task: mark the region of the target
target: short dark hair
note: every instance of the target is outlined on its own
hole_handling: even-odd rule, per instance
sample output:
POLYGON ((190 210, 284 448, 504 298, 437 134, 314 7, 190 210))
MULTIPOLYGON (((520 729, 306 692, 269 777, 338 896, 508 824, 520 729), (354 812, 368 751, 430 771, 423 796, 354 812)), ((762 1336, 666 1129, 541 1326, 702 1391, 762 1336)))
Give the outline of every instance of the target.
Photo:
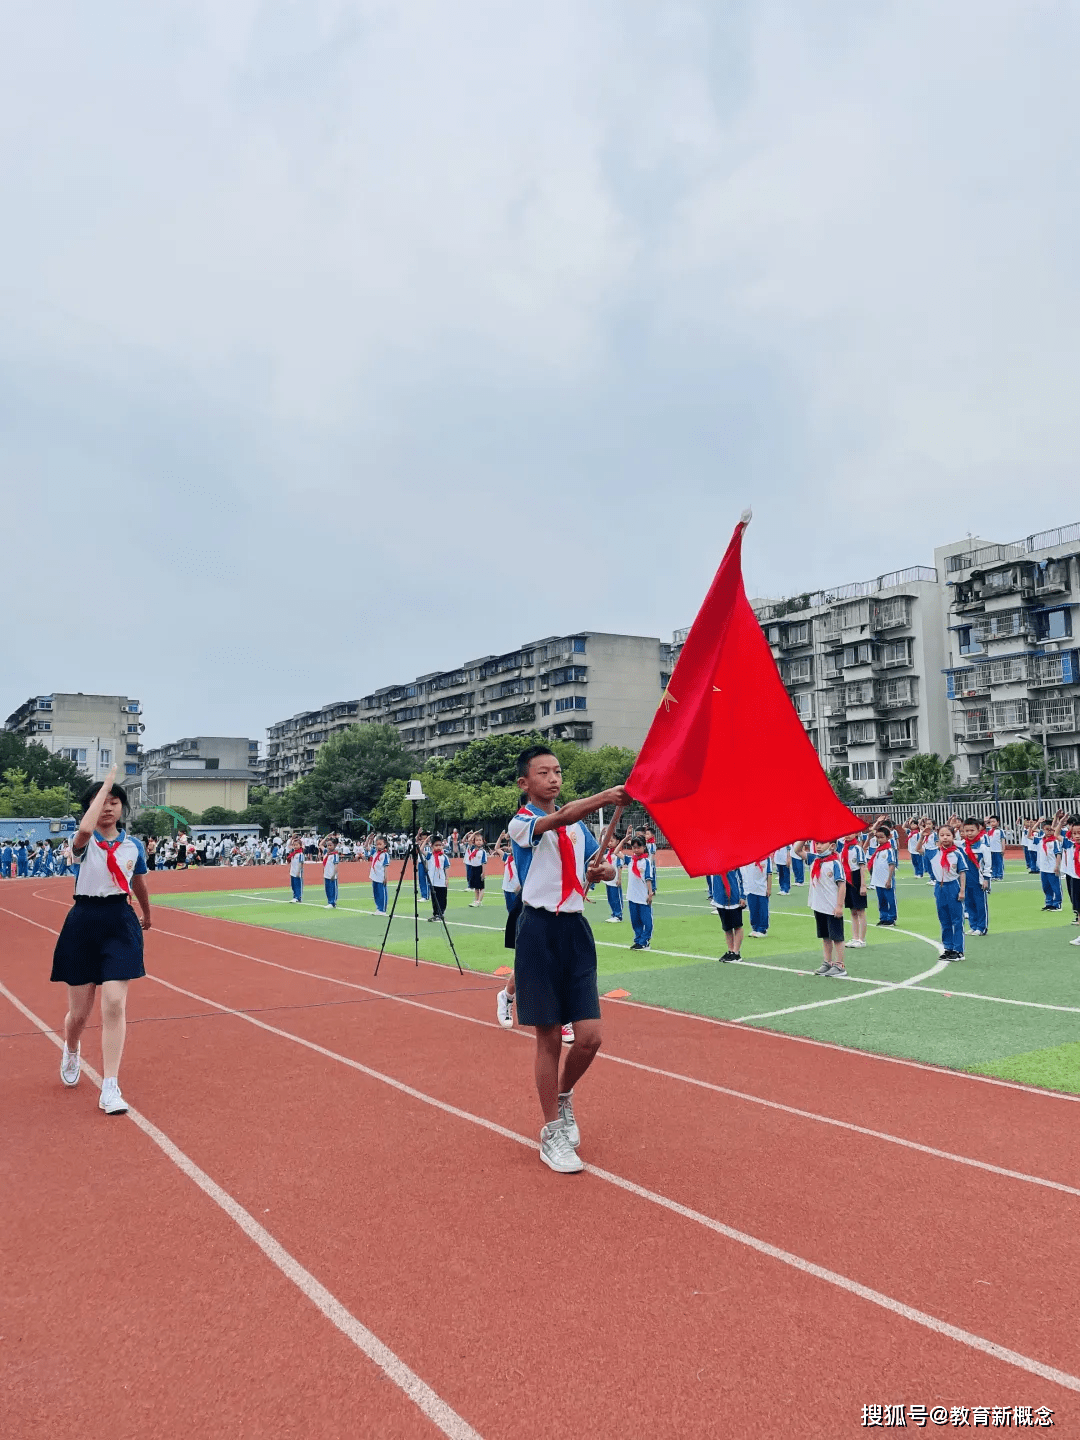
POLYGON ((520 752, 517 758, 516 767, 517 779, 528 777, 529 768, 532 760, 544 755, 550 755, 557 759, 554 752, 547 746, 539 744, 535 744, 520 752))
POLYGON ((635 846, 639 845, 646 848, 647 842, 643 835, 637 834, 639 835, 634 835, 631 841, 631 845, 635 846))
POLYGON ((963 818, 962 826, 972 825, 978 827, 980 826, 980 822, 977 818, 970 816, 963 818))
POLYGON ((992 814, 987 817, 987 819, 992 820, 999 821, 1000 817, 996 814, 992 814))
MULTIPOLYGON (((110 791, 121 801, 122 809, 122 818, 126 818, 130 809, 128 795, 121 784, 113 783, 110 791)), ((84 813, 103 787, 105 781, 98 781, 89 787, 82 797, 81 804, 84 813)))

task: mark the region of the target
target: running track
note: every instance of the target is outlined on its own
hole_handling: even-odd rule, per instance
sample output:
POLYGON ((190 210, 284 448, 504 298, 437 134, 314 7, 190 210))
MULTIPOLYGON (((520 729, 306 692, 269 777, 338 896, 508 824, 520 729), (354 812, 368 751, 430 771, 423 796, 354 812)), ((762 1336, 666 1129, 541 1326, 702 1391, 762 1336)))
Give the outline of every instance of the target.
MULTIPOLYGON (((1064 1097, 615 1002, 605 1003, 606 1049, 577 1093, 587 1174, 558 1178, 539 1163, 529 1036, 495 1026, 493 979, 390 958, 375 981, 369 952, 160 908, 146 946, 151 979, 132 987, 123 1085, 135 1118, 102 1117, 87 1076, 73 1092, 59 1085, 57 1047, 34 1021, 59 1025, 63 993, 47 981, 52 942, 70 899, 66 880, 6 884, 0 891, 0 1060, 3 1077, 3 1433, 21 1437, 404 1437, 847 1435, 860 1431, 863 1404, 1049 1405, 1059 1434, 1076 1434, 1080 1408, 1080 1105, 1064 1097)), ((87 1032, 86 1058, 98 1061, 97 1034, 87 1032)))

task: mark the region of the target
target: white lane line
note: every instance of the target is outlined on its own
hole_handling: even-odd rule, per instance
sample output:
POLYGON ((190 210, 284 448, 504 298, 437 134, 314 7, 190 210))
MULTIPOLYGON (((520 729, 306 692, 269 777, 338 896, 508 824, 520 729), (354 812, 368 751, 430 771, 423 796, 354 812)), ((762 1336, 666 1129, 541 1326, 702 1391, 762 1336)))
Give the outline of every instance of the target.
MULTIPOLYGON (((598 1059, 648 1073, 805 1119, 875 1138, 888 1143, 1020 1181, 1080 1196, 1080 1190, 1052 1180, 999 1166, 825 1115, 807 1111, 691 1076, 648 1065, 601 1049, 598 1059)), ((380 991, 356 982, 303 970, 174 932, 160 933, 288 973, 353 989, 440 1016, 502 1032, 503 1028, 496 1023, 411 998, 380 991)), ((510 1034, 531 1041, 532 1030, 515 1027, 510 1034)), ((927 1066, 918 1066, 931 1072, 949 1075, 956 1073, 927 1066)), ((27 922, 52 934, 58 933, 33 921, 27 922)))
MULTIPOLYGON (((1080 1014, 1080 1007, 1053 1004, 986 995, 969 992, 962 992, 950 991, 949 996, 974 999, 980 1001, 1078 1014, 1080 1014)), ((936 987, 918 987, 918 993, 925 994, 946 994, 936 987)))
MULTIPOLYGON (((811 1276, 958 1343, 1072 1391, 1080 1392, 1080 1378, 944 1321, 826 1267, 817 1264, 724 1223, 605 1169, 587 1164, 586 1172, 605 1182, 783 1264, 811 1276)), ((430 1107, 535 1151, 536 1141, 488 1119, 433 1097, 403 1082, 323 1046, 172 983, 152 977, 163 986, 356 1071, 430 1107)))
MULTIPOLYGON (((278 1270, 301 1291, 304 1296, 396 1385, 449 1440, 482 1440, 476 1431, 329 1291, 244 1208, 138 1110, 129 1107, 128 1118, 252 1240, 278 1270)), ((62 1051, 62 1038, 0 982, 0 993, 62 1051)), ((82 1068, 100 1089, 101 1076, 84 1061, 82 1068)))

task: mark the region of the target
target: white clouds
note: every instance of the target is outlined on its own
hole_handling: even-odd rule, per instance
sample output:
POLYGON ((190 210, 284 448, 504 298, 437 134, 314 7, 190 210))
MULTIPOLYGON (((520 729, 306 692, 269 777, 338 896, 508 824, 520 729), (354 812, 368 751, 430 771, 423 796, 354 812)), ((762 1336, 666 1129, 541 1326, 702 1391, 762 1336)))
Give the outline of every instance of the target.
MULTIPOLYGON (((0 242, 0 464, 20 480, 12 514, 23 536, 11 583, 30 584, 54 549, 53 518, 84 506, 83 543, 122 530, 148 585, 183 595, 188 625, 159 661, 153 604, 138 608, 125 688, 144 692, 155 734, 220 723, 248 731, 300 706, 580 623, 661 633, 689 618, 744 502, 756 503, 748 575, 761 593, 839 580, 928 559, 932 542, 972 528, 1003 537, 1074 518, 1070 485, 1080 440, 1072 397, 1077 373, 1075 7, 1072 3, 746 0, 726 6, 555 2, 532 12, 483 0, 174 2, 147 7, 23 7, 9 25, 0 90, 0 197, 11 223, 0 242), (561 556, 578 554, 588 583, 521 586, 521 551, 537 534, 561 556), (217 639, 225 613, 248 613, 254 596, 272 623, 234 652, 217 639), (325 592, 338 618, 331 639, 317 620, 325 592), (479 591, 480 606, 462 605, 459 584, 479 591), (311 606, 281 605, 295 586, 311 606)), ((65 628, 48 624, 16 637, 12 695, 64 685, 79 648, 65 628)))

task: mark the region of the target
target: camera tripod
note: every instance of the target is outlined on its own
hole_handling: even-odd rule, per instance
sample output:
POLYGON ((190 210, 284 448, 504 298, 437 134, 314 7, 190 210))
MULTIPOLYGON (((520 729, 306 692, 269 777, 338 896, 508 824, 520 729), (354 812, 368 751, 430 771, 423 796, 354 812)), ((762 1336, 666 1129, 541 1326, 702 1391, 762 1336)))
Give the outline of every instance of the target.
MULTIPOLYGON (((388 915, 388 920, 374 973, 377 977, 385 950, 404 878, 411 860, 413 876, 414 959, 418 968, 419 960, 419 867, 422 862, 417 844, 418 822, 418 799, 411 799, 412 813, 408 852, 403 859, 401 870, 388 915)), ((464 973, 445 918, 445 910, 440 909, 438 913, 449 946, 460 974, 464 973)))

